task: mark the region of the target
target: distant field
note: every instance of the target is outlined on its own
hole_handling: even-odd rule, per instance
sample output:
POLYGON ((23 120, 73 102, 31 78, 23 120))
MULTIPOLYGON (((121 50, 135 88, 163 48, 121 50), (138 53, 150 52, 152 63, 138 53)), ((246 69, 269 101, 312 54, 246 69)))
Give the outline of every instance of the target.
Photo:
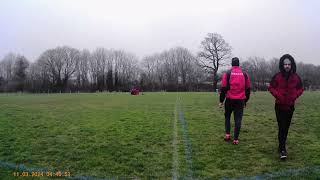
MULTIPOLYGON (((274 101, 270 94, 266 92, 253 93, 244 115, 240 137, 240 144, 236 146, 223 141, 224 129, 224 122, 223 109, 218 108, 218 95, 214 93, 146 93, 139 96, 132 96, 127 93, 61 94, 0 94, 0 179, 15 179, 13 173, 28 172, 28 177, 23 177, 18 179, 39 179, 39 177, 30 177, 34 171, 54 172, 65 171, 69 179, 92 179, 96 178, 105 179, 178 179, 265 178, 284 179, 297 178, 316 179, 320 174, 320 92, 305 92, 297 103, 296 108, 288 136, 288 159, 284 162, 278 160, 277 145, 277 125, 274 112, 274 101)), ((42 179, 52 179, 44 173, 42 179)))

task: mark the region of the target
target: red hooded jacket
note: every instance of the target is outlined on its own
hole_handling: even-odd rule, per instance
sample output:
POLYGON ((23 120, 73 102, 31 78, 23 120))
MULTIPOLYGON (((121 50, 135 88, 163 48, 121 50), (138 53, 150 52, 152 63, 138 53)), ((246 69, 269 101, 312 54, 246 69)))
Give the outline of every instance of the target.
POLYGON ((272 95, 276 98, 275 103, 283 107, 287 108, 295 104, 295 100, 302 94, 304 90, 301 79, 297 73, 296 72, 296 65, 294 60, 292 56, 288 54, 286 54, 280 58, 279 65, 280 72, 274 75, 274 76, 271 81, 268 89, 272 95), (288 58, 291 62, 291 68, 290 72, 285 72, 284 67, 284 60, 288 58))
POLYGON ((276 104, 289 107, 289 106, 294 105, 296 99, 302 94, 304 90, 300 77, 295 73, 290 73, 288 79, 288 81, 286 78, 284 74, 280 72, 273 77, 271 81, 268 89, 272 95, 276 98, 276 104))

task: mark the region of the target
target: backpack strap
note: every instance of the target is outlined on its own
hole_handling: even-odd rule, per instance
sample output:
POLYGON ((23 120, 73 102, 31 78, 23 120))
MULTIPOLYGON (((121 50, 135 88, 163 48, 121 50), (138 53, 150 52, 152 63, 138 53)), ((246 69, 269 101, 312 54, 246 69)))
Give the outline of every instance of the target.
POLYGON ((227 74, 227 86, 226 87, 227 91, 230 90, 230 79, 231 71, 229 71, 231 70, 227 71, 226 76, 227 74))

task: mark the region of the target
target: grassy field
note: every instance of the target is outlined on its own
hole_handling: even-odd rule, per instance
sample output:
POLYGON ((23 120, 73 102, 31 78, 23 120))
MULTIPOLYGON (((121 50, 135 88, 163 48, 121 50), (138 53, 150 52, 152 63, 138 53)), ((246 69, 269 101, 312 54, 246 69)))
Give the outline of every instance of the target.
POLYGON ((38 177, 31 177, 33 172, 39 171, 54 172, 52 177, 45 174, 40 179, 51 179, 55 172, 62 171, 71 176, 57 179, 92 179, 96 178, 107 179, 212 179, 226 178, 261 179, 267 178, 280 179, 315 179, 320 177, 320 92, 305 92, 297 103, 287 142, 288 158, 285 162, 278 159, 277 146, 277 126, 274 110, 274 100, 268 92, 259 92, 252 94, 248 107, 245 109, 240 136, 240 144, 236 146, 223 141, 224 129, 224 122, 223 109, 218 108, 218 95, 214 93, 146 93, 139 96, 132 96, 126 93, 65 94, 19 94, 0 94, 0 179, 16 179, 13 173, 29 172, 19 179, 39 179, 38 177))

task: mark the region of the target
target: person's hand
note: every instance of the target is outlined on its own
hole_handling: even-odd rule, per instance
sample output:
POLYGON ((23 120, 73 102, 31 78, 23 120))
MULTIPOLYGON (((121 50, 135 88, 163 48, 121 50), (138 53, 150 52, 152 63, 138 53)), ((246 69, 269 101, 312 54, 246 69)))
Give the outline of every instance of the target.
POLYGON ((223 102, 221 103, 220 101, 219 106, 219 108, 222 108, 223 106, 223 102))

